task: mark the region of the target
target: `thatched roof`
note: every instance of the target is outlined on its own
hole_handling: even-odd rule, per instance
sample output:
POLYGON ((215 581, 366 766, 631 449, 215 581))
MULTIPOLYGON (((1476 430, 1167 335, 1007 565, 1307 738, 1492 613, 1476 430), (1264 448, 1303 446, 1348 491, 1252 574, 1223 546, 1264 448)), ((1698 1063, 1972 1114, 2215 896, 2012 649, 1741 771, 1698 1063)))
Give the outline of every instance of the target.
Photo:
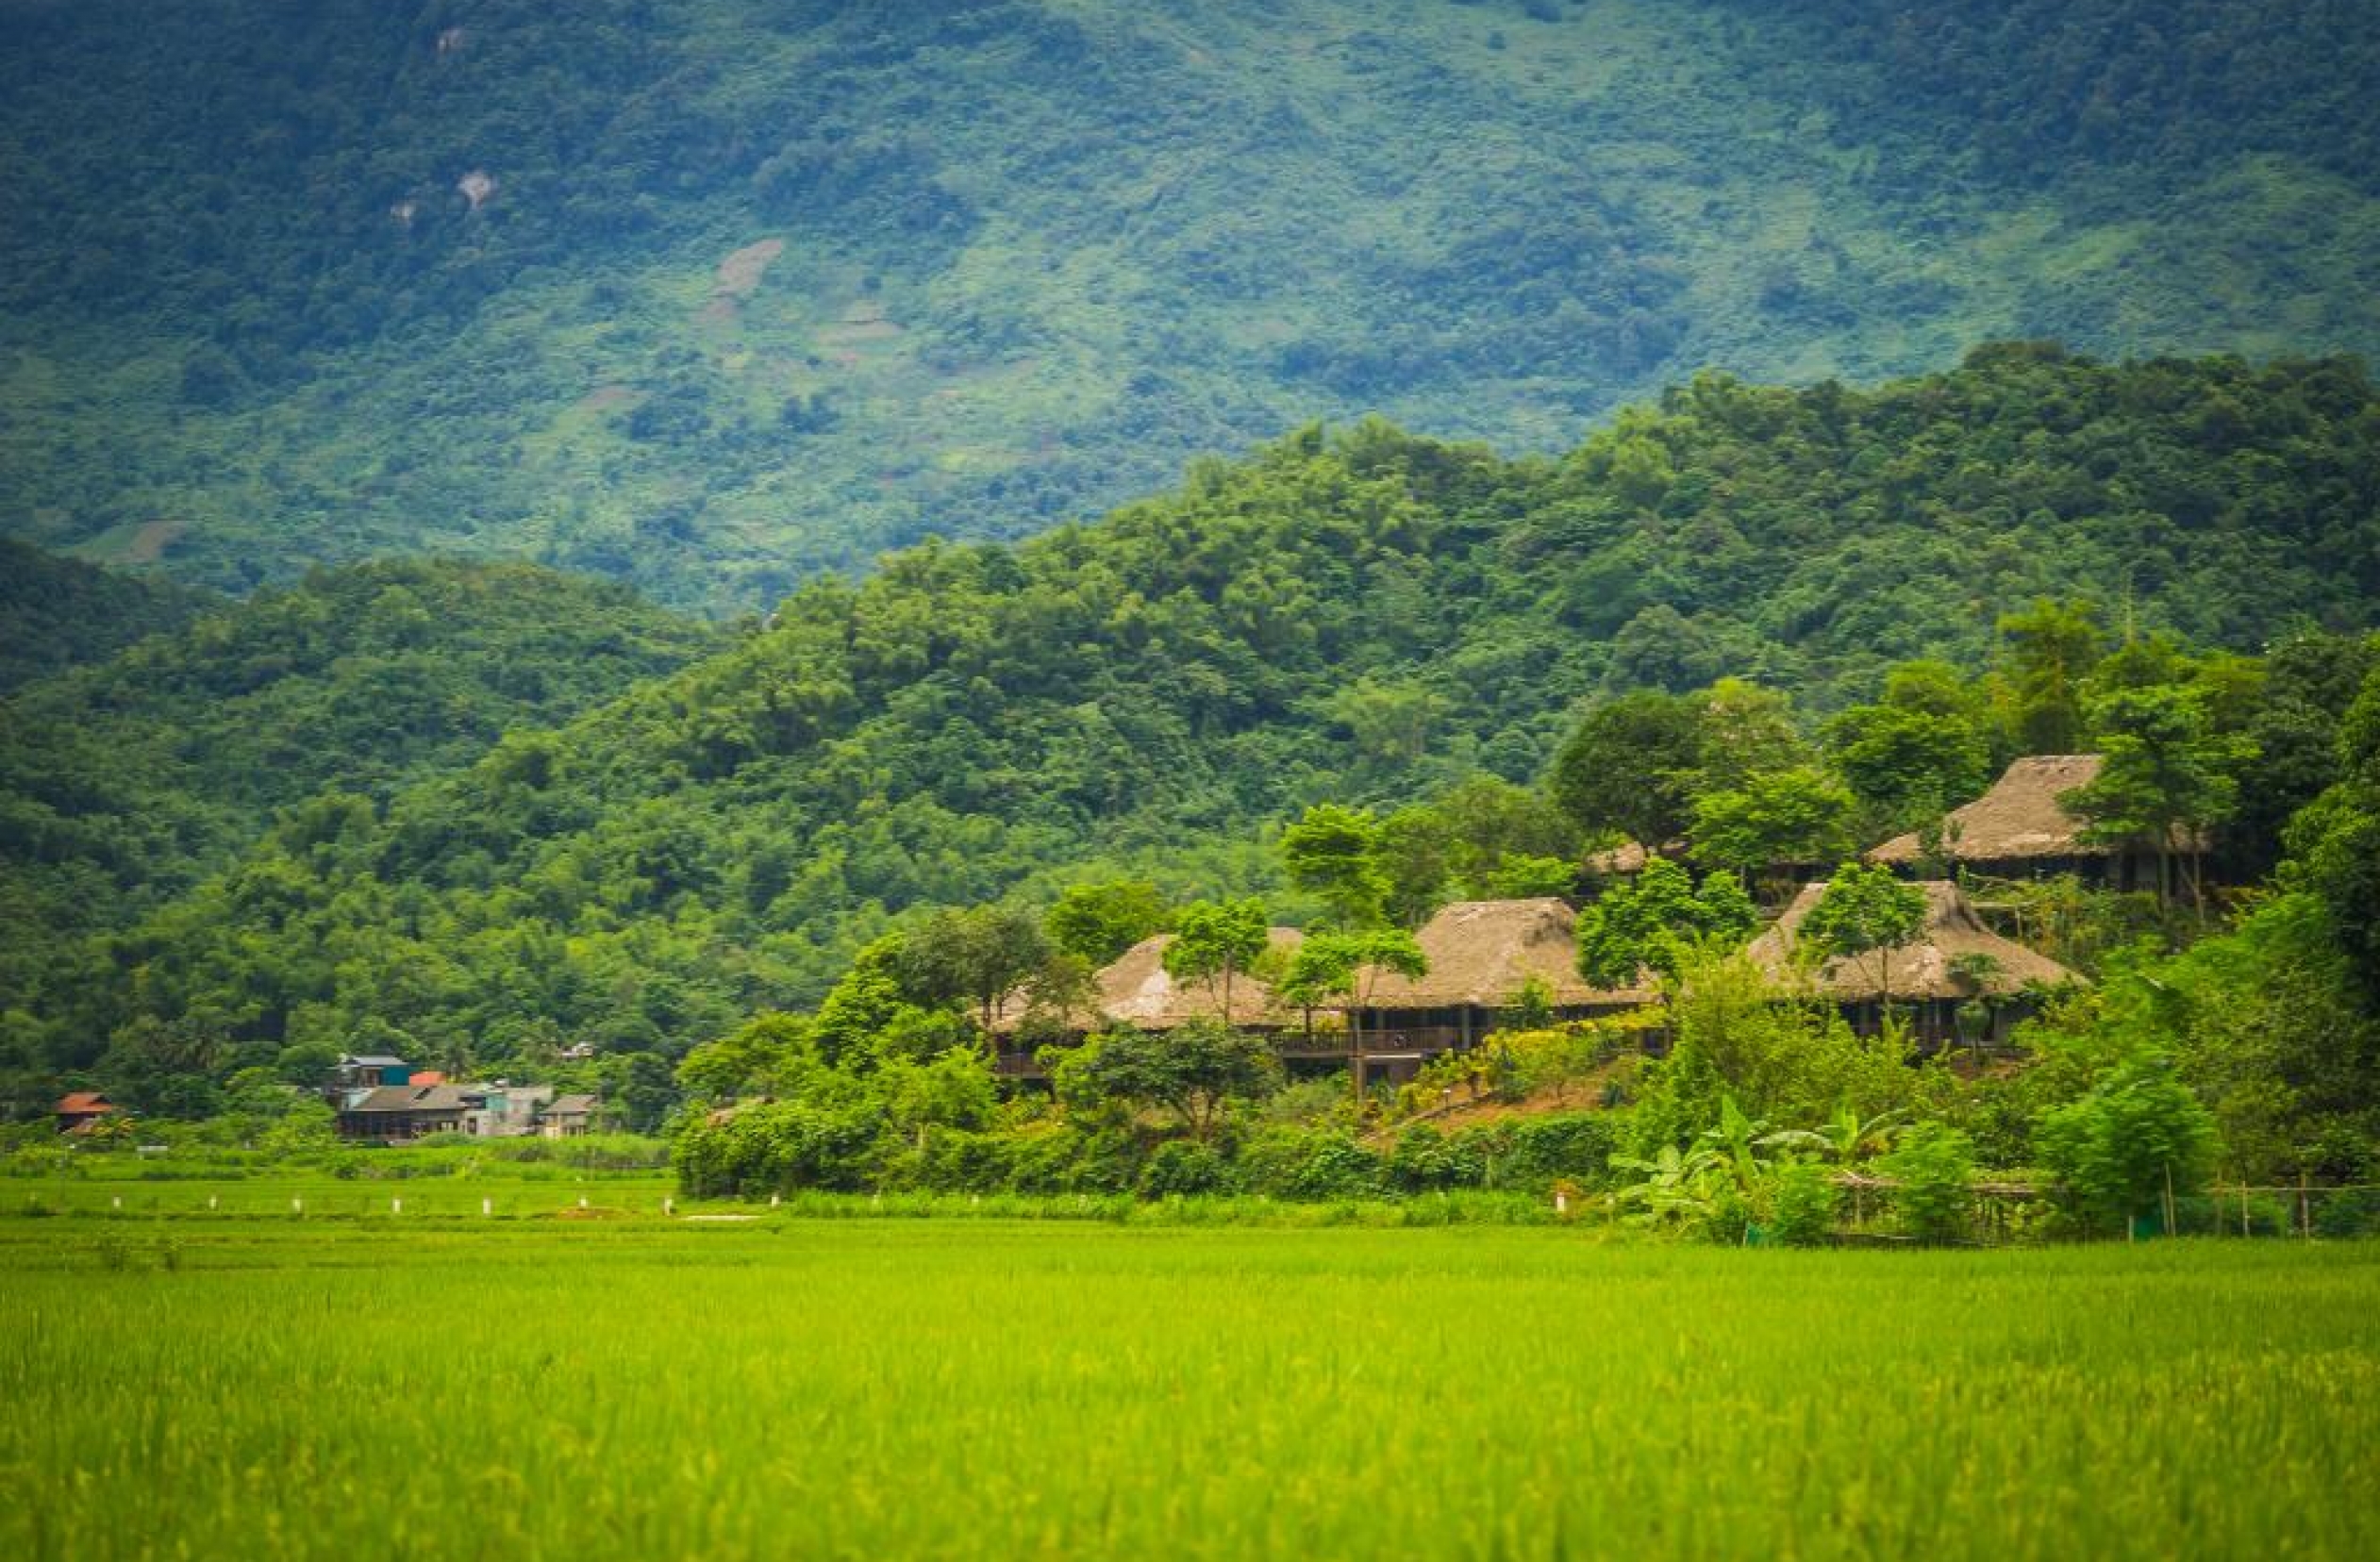
MULTIPOLYGON (((2087 823, 2059 803, 2060 795, 2094 782, 2102 770, 2104 756, 2087 754, 2028 756, 2016 759, 1982 797, 1950 812, 1944 820, 1942 853, 1953 861, 1995 861, 2119 855, 2122 847, 2082 839, 2087 823)), ((1866 853, 1869 861, 1906 865, 1920 856, 1920 837, 1912 832, 1890 839, 1866 853)))
MULTIPOLYGON (((1889 974, 1892 1000, 1964 999, 1983 993, 2009 996, 2036 983, 2054 987, 2080 979, 2067 968, 1983 926, 1960 889, 1946 880, 1920 881, 1927 901, 1926 925, 1917 941, 1887 951, 1829 960, 1809 974, 1819 991, 1844 1003, 1883 999, 1885 979, 1889 974), (1989 955, 1999 964, 1998 973, 1977 986, 1954 974, 1953 962, 1964 955, 1989 955)), ((1802 973, 1794 959, 1797 930, 1828 888, 1825 882, 1806 883, 1776 922, 1752 942, 1746 953, 1776 980, 1796 980, 1802 973)))
MULTIPOLYGON (((1263 983, 1242 971, 1231 982, 1229 1015, 1223 1013, 1221 979, 1178 983, 1164 967, 1163 953, 1173 940, 1172 934, 1157 934, 1140 941, 1094 975, 1092 1005, 1066 1017, 1069 1027, 1091 1032, 1113 1022, 1149 1031, 1172 1030, 1194 1019, 1223 1019, 1240 1025, 1280 1025, 1291 1018, 1263 983)), ((995 1031, 1014 1031, 1026 1013, 1025 996, 1020 991, 1004 1000, 994 1021, 995 1031)), ((1267 930, 1270 948, 1285 953, 1294 950, 1304 937, 1297 928, 1276 926, 1267 930)))
POLYGON ((1428 972, 1417 981, 1390 972, 1379 975, 1371 989, 1371 1006, 1385 1009, 1432 1008, 1472 1005, 1492 1008, 1509 1006, 1532 975, 1544 983, 1556 1006, 1626 1006, 1653 1001, 1649 989, 1615 991, 1594 988, 1576 972, 1575 961, 1575 914, 1560 899, 1544 897, 1520 900, 1459 902, 1442 908, 1415 936, 1428 962, 1428 972))

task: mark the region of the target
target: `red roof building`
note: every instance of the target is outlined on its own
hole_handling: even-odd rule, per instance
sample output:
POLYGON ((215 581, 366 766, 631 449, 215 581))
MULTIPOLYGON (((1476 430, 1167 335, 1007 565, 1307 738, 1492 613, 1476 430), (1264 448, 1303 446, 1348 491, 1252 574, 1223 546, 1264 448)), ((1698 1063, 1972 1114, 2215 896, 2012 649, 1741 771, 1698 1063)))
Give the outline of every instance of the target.
POLYGON ((80 1091, 67 1094, 59 1100, 54 1108, 59 1133, 87 1133, 92 1124, 121 1110, 103 1092, 80 1091))

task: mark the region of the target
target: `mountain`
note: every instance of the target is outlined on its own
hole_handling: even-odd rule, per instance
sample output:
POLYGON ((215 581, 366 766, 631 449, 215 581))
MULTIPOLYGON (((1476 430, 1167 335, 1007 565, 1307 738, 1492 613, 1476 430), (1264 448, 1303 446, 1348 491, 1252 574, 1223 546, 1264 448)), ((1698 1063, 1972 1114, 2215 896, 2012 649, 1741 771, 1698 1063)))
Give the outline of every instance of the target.
MULTIPOLYGON (((2042 345, 1979 350, 1958 370, 1874 388, 1781 390, 1701 375, 1558 458, 1510 459, 1372 424, 1301 430, 1238 462, 1200 461, 1178 490, 1015 545, 929 544, 891 556, 864 581, 813 581, 759 630, 559 724, 526 720, 474 761, 371 799, 333 796, 300 806, 228 870, 5 993, 22 1055, 86 1070, 108 1044, 197 1048, 226 1069, 384 1026, 431 1055, 504 1059, 566 1037, 619 1053, 674 1054, 762 1007, 813 1003, 859 945, 914 908, 1047 894, 1077 879, 1135 874, 1195 894, 1273 888, 1262 828, 1315 800, 1402 803, 1482 774, 1532 784, 1587 702, 1747 674, 1820 714, 1872 696, 1894 660, 1938 656, 1978 677, 1994 663, 2000 617, 2045 595, 2096 598, 2149 661, 2167 632, 2208 650, 2252 650, 2297 629, 2367 630, 2380 607, 2380 390, 2352 361, 2162 360, 2105 367, 2042 345)), ((83 678, 135 689, 146 649, 83 678)), ((250 658, 222 655, 199 665, 234 679, 250 658)), ((259 711, 254 741, 292 756, 259 711)), ((2254 702, 2246 674, 2228 676, 2229 704, 2254 702)))
POLYGON ((665 602, 757 609, 808 576, 925 536, 1014 538, 1154 490, 1200 451, 1242 449, 1286 426, 1369 412, 1513 451, 1567 448, 1586 425, 1707 365, 1790 384, 1938 370, 1988 338, 2056 336, 2096 354, 2368 352, 2380 345, 2380 18, 2354 0, 2275 8, 2235 0, 1233 0, 1163 8, 1074 0, 1004 3, 434 0, 428 4, 12 0, 0 25, 0 530, 98 561, 149 561, 233 591, 358 556, 427 552, 522 557, 633 580, 665 602))
MULTIPOLYGON (((124 925, 235 859, 288 807, 327 791, 368 809, 428 775, 472 764, 508 728, 554 724, 722 646, 724 633, 651 607, 622 587, 528 566, 407 562, 317 571, 294 586, 212 607, 177 630, 150 637, 108 659, 27 684, 0 702, 0 1009, 17 1006, 35 970, 83 933, 124 925)), ((71 582, 96 572, 76 565, 57 572, 71 582)))

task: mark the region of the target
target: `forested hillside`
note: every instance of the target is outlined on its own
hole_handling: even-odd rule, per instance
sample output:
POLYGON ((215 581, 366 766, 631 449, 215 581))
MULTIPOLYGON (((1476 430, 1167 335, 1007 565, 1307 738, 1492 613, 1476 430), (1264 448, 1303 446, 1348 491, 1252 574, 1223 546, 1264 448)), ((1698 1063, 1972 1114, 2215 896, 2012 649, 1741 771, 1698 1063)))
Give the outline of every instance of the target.
MULTIPOLYGON (((724 643, 721 632, 650 607, 621 587, 525 566, 388 563, 318 572, 293 587, 215 607, 175 633, 157 635, 106 661, 31 683, 0 702, 0 1009, 16 1005, 32 972, 84 932, 117 926, 184 891, 258 839, 281 808, 335 788, 371 806, 424 776, 471 764, 508 728, 555 723, 724 643)), ((95 613, 140 584, 113 581, 76 599, 95 613)), ((95 571, 39 566, 73 582, 95 571)))
MULTIPOLYGON (((1482 774, 1534 785, 1588 701, 1743 676, 1796 700, 1809 721, 1875 696, 1890 663, 1931 656, 1978 674, 1995 663, 2001 619, 2044 596, 2097 600, 2107 635, 2246 651, 2297 629, 2368 629, 2380 595, 2380 394, 2353 364, 2163 361, 2106 368, 2040 346, 1983 351, 1957 373, 1860 390, 1777 390, 1705 376, 1558 459, 1513 461, 1373 425, 1300 432, 1236 463, 1202 462, 1179 490, 1014 546, 928 545, 894 556, 864 582, 816 581, 790 598, 765 630, 550 731, 524 721, 474 766, 380 799, 335 792, 294 811, 238 867, 8 994, 19 1066, 91 1067, 115 1042, 255 1062, 390 1027, 430 1055, 500 1057, 578 1038, 615 1053, 672 1055, 757 1008, 814 1002, 859 946, 912 908, 1050 894, 1068 881, 1137 873, 1185 895, 1266 888, 1275 871, 1261 830, 1315 800, 1407 802, 1482 774)), ((93 676, 138 686, 139 654, 93 676)), ((374 772, 310 774, 352 791, 374 772)))
POLYGON ((21 542, 0 537, 0 696, 43 674, 86 662, 94 661, 147 635, 177 628, 218 600, 209 593, 52 556, 21 542))
POLYGON ((1939 369, 1989 338, 2054 335, 2098 353, 2370 351, 2380 343, 2374 132, 2380 30, 2368 5, 1930 0, 1234 0, 1173 8, 1073 0, 901 5, 744 0, 441 0, 427 6, 21 0, 0 17, 0 532, 235 589, 368 553, 501 553, 632 579, 670 602, 755 609, 811 573, 925 535, 1012 537, 1153 490, 1199 451, 1235 451, 1308 419, 1372 412, 1511 452, 1566 448, 1594 418, 1706 365, 1790 383, 1939 369))

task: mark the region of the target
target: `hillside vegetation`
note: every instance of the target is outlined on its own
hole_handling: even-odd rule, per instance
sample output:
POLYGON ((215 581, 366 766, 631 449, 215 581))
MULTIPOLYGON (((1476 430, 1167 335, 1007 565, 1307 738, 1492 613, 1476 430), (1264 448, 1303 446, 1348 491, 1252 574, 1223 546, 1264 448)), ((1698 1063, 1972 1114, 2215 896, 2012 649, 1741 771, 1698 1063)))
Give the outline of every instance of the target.
MULTIPOLYGON (((106 661, 31 683, 0 704, 0 989, 11 1007, 33 968, 85 931, 113 927, 178 894, 253 843, 281 809, 333 788, 371 805, 428 775, 471 764, 508 728, 554 724, 722 644, 722 633, 648 606, 623 588, 525 566, 391 562, 319 572, 293 587, 215 607, 175 632, 153 637, 106 661)), ((107 590, 122 595, 145 589, 111 578, 107 590)), ((95 608, 110 600, 93 587, 80 600, 95 608)), ((79 566, 58 571, 68 580, 97 573, 79 566)))
POLYGON ((178 628, 218 600, 208 593, 58 557, 15 540, 0 537, 0 696, 46 673, 102 658, 147 635, 178 628))
MULTIPOLYGON (((1874 696, 1893 661, 1935 656, 1975 674, 1993 663, 2000 617, 2042 596, 2098 598, 2115 630, 2171 632, 2205 650, 2253 650, 2294 629, 2368 629, 2380 593, 2380 395, 2345 362, 2091 364, 2046 347, 2006 347, 1950 374, 1859 390, 1779 390, 1705 376, 1558 459, 1508 460, 1372 425, 1300 432, 1236 463, 1200 463, 1180 490, 1015 546, 929 545, 891 557, 865 582, 816 581, 788 600, 766 629, 551 730, 524 720, 474 765, 379 797, 354 794, 374 772, 312 773, 335 791, 294 810, 245 860, 126 930, 19 979, 8 1001, 25 1066, 89 1068, 114 1038, 172 1038, 225 1066, 391 1026, 427 1054, 497 1058, 583 1037, 614 1053, 673 1055, 759 1009, 814 1002, 865 942, 910 909, 1047 895, 1076 879, 1146 875, 1180 894, 1263 889, 1276 872, 1260 827, 1317 800, 1406 802, 1478 775, 1535 783, 1585 702, 1636 690, 1689 690, 1733 673, 1793 697, 1812 719, 1874 696)), ((2336 770, 2317 755, 2305 796, 2336 770)), ((130 680, 137 657, 91 676, 130 680)))
POLYGON ((444 0, 426 6, 36 0, 0 15, 0 531, 237 589, 357 555, 431 551, 524 556, 625 578, 678 604, 759 607, 807 575, 924 536, 1016 536, 1151 491, 1198 451, 1235 450, 1309 419, 1370 412, 1511 450, 1565 448, 1589 421, 1709 364, 1789 383, 1935 370, 1990 337, 2057 336, 2096 353, 2368 351, 2380 344, 2374 17, 2361 5, 1911 0, 1287 0, 1149 8, 1086 0, 964 5, 592 0, 561 12, 516 0, 444 0))

